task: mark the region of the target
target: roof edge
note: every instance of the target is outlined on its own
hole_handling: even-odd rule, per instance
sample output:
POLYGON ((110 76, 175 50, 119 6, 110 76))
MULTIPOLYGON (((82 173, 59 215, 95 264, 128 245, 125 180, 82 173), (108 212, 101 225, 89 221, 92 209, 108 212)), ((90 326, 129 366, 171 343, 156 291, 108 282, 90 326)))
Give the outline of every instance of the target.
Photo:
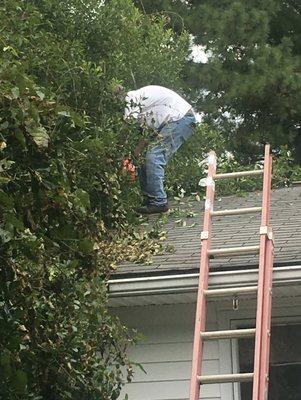
MULTIPOLYGON (((149 277, 156 277, 160 278, 170 276, 178 275, 180 276, 190 274, 199 274, 199 265, 193 268, 177 269, 158 269, 151 271, 147 269, 146 271, 140 270, 139 271, 121 272, 115 271, 112 275, 116 281, 119 280, 121 281, 125 279, 133 279, 140 278, 145 279, 149 277)), ((221 266, 217 267, 211 267, 211 272, 221 272, 232 271, 232 273, 236 273, 245 270, 258 269, 258 263, 250 264, 246 267, 246 265, 221 266)), ((277 267, 281 267, 282 268, 292 266, 296 266, 301 265, 301 259, 299 260, 290 261, 284 262, 273 262, 273 270, 277 267)))
MULTIPOLYGON (((112 279, 108 281, 108 286, 109 298, 135 298, 141 296, 146 296, 172 294, 177 294, 193 292, 197 291, 199 273, 191 273, 189 274, 182 274, 146 277, 119 279, 112 279)), ((250 269, 246 270, 232 271, 211 272, 209 276, 211 289, 222 288, 244 286, 256 285, 258 277, 258 270, 250 269)), ((301 265, 277 267, 273 268, 273 286, 279 286, 301 282, 301 265)))

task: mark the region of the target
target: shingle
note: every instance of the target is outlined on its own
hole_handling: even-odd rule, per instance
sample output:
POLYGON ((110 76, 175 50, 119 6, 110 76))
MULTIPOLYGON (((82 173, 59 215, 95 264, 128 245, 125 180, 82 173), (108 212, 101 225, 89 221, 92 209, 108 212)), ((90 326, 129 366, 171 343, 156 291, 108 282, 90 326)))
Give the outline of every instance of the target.
MULTIPOLYGON (((166 244, 171 244, 175 249, 174 253, 170 253, 154 256, 152 265, 147 265, 124 263, 117 268, 117 274, 141 274, 162 271, 166 272, 194 270, 199 269, 200 243, 200 235, 203 223, 203 209, 204 202, 190 201, 189 210, 198 213, 197 217, 187 218, 187 225, 195 224, 192 228, 180 226, 175 222, 179 217, 170 216, 168 223, 162 229, 168 232, 166 244)), ((271 222, 275 235, 275 245, 274 264, 296 263, 301 262, 301 187, 276 189, 272 191, 271 222)), ((213 231, 212 248, 259 244, 260 215, 246 214, 247 215, 218 217, 213 219, 213 231)), ((229 196, 215 200, 215 210, 255 206, 261 206, 261 193, 254 192, 244 197, 229 196)), ((244 255, 236 257, 226 257, 210 260, 210 269, 233 269, 254 266, 258 266, 258 256, 248 256, 244 255)), ((157 219, 152 217, 153 222, 157 219)), ((185 204, 181 206, 185 209, 185 204)))

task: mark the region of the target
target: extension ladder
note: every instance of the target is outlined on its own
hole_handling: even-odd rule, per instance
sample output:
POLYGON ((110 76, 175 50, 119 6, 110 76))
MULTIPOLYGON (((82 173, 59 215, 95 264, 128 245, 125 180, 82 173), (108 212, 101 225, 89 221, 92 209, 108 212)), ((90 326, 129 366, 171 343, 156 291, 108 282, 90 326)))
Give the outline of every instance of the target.
POLYGON ((269 373, 269 361, 272 293, 273 243, 273 233, 269 225, 272 167, 272 157, 270 153, 270 145, 265 145, 264 170, 245 171, 230 173, 216 174, 216 156, 214 152, 210 152, 208 158, 208 176, 206 180, 206 195, 203 230, 200 237, 202 243, 199 280, 195 327, 190 392, 190 400, 198 400, 200 395, 200 386, 205 384, 253 381, 253 400, 267 400, 269 373), (247 373, 238 373, 219 375, 201 375, 203 352, 203 345, 206 340, 220 339, 245 338, 248 337, 255 337, 254 365, 254 371, 247 373), (256 328, 206 332, 205 328, 206 322, 206 301, 211 298, 243 295, 257 292, 256 328), (258 285, 254 286, 219 289, 208 289, 209 271, 209 260, 213 257, 228 255, 255 254, 259 254, 259 266, 258 285), (260 242, 259 246, 248 246, 228 248, 211 249, 212 217, 218 216, 236 215, 261 212, 260 242), (262 207, 258 207, 213 211, 215 180, 226 178, 237 178, 256 175, 263 175, 263 186, 262 207))

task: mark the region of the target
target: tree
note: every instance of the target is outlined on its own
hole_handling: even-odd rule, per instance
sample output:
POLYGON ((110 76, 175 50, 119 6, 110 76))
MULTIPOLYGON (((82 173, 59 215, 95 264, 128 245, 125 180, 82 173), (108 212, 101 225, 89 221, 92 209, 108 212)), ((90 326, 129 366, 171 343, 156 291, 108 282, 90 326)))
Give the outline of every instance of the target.
POLYGON ((113 90, 116 83, 123 82, 128 88, 148 82, 176 85, 187 51, 187 36, 175 37, 163 17, 150 18, 140 13, 130 0, 113 0, 109 2, 70 0, 11 0, 2 2, 0 9, 2 24, 0 35, 0 273, 0 397, 4 399, 90 399, 116 400, 124 380, 131 378, 131 363, 127 356, 127 348, 134 336, 116 319, 109 315, 107 304, 107 281, 112 265, 123 251, 115 244, 116 238, 127 229, 136 195, 135 188, 120 172, 121 158, 130 152, 139 134, 134 126, 123 121, 123 101, 117 100, 113 90))
POLYGON ((208 112, 217 111, 224 128, 228 129, 228 135, 233 147, 241 151, 248 151, 248 144, 259 142, 270 141, 276 146, 286 144, 295 149, 295 158, 301 162, 301 143, 300 128, 301 110, 300 106, 301 94, 301 48, 300 44, 301 30, 301 8, 297 1, 268 0, 247 2, 229 0, 220 2, 203 2, 200 8, 203 31, 198 37, 200 41, 212 54, 207 65, 202 66, 200 73, 200 84, 208 92, 202 103, 208 112), (222 117, 222 113, 228 113, 233 120, 222 117))
MULTIPOLYGON (((300 130, 301 110, 300 106, 301 90, 301 6, 297 0, 265 0, 261 1, 229 0, 203 0, 202 2, 191 0, 186 2, 170 2, 168 13, 171 7, 181 13, 187 29, 195 38, 196 43, 204 46, 210 56, 208 63, 199 65, 189 61, 186 70, 186 88, 194 89, 200 111, 204 110, 211 121, 215 122, 229 140, 232 149, 251 157, 256 147, 256 143, 270 141, 276 147, 286 144, 294 150, 295 159, 301 163, 301 137, 300 130)), ((155 12, 166 7, 166 2, 157 1, 152 9, 152 2, 143 0, 144 9, 155 12)))

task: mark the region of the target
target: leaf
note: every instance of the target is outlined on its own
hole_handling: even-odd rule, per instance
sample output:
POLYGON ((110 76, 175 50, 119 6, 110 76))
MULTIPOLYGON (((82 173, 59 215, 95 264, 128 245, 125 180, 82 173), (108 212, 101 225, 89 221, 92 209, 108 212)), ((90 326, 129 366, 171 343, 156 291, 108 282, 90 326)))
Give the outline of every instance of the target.
POLYGON ((8 128, 9 125, 8 121, 6 121, 1 124, 0 125, 0 130, 4 130, 8 128))
POLYGON ((23 147, 25 147, 26 143, 25 137, 22 131, 20 130, 16 130, 15 132, 15 136, 16 138, 23 147))
POLYGON ((0 205, 4 206, 8 208, 13 208, 14 202, 12 198, 6 193, 2 190, 0 188, 0 205))
POLYGON ((0 161, 0 172, 2 172, 10 169, 13 164, 15 164, 15 162, 11 160, 10 160, 5 159, 0 161))
POLYGON ((53 238, 61 240, 73 240, 77 238, 77 234, 74 228, 74 225, 73 225, 66 222, 61 224, 58 227, 52 231, 52 234, 53 238))
POLYGON ((0 176, 0 186, 3 185, 5 185, 11 181, 11 179, 7 177, 4 177, 0 176))
POLYGON ((11 92, 13 96, 13 98, 17 99, 20 95, 20 91, 18 87, 15 87, 11 89, 11 92))
POLYGON ((2 374, 6 377, 10 377, 12 373, 11 360, 11 356, 9 352, 8 351, 4 351, 1 355, 0 358, 0 362, 1 370, 2 374))
POLYGON ((41 100, 43 100, 45 98, 45 94, 39 90, 37 90, 36 93, 41 100))
POLYGON ((10 213, 6 213, 4 216, 5 220, 5 223, 8 224, 12 225, 13 227, 17 229, 22 230, 24 229, 24 225, 22 221, 20 220, 14 215, 10 213))
POLYGON ((100 248, 97 242, 95 242, 93 246, 93 250, 99 250, 100 248))
POLYGON ((87 254, 91 253, 93 250, 94 243, 89 239, 87 238, 83 239, 79 242, 79 250, 84 253, 87 254))
POLYGON ((23 325, 21 325, 23 324, 19 325, 19 329, 24 332, 28 332, 27 328, 23 325))
POLYGON ((90 209, 90 198, 88 193, 82 189, 77 189, 74 193, 74 204, 77 209, 84 213, 89 209, 90 209))
POLYGON ((18 56, 18 55, 17 51, 12 47, 10 46, 6 46, 4 47, 3 48, 3 52, 5 52, 10 51, 13 55, 18 56))
POLYGON ((17 370, 14 377, 15 378, 13 383, 15 389, 18 394, 24 394, 26 389, 27 383, 27 376, 25 372, 21 370, 17 370))
POLYGON ((47 148, 49 143, 50 138, 46 131, 46 130, 43 126, 39 125, 35 125, 37 126, 27 126, 27 130, 30 135, 35 143, 36 143, 38 147, 43 148, 47 148))
POLYGON ((134 363, 135 366, 139 368, 143 373, 144 371, 144 374, 147 374, 147 372, 144 368, 142 364, 138 363, 134 363))
POLYGON ((58 114, 59 115, 68 117, 72 116, 70 114, 70 112, 63 110, 61 111, 59 111, 58 114))

